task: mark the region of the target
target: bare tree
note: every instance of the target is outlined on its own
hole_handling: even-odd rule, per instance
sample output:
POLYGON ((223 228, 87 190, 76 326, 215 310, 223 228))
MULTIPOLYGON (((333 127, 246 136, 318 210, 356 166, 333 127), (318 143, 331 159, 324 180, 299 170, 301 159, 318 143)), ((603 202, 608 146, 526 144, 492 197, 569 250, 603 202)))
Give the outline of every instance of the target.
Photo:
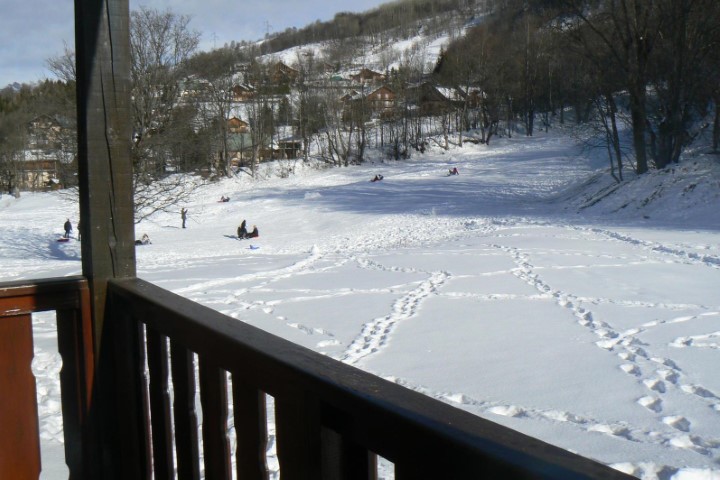
POLYGON ((236 53, 230 49, 223 48, 211 52, 195 55, 190 62, 189 68, 202 83, 203 93, 201 97, 201 110, 208 126, 212 126, 217 134, 218 144, 217 152, 213 155, 215 160, 215 168, 220 175, 228 176, 232 174, 228 149, 228 133, 227 123, 230 118, 233 102, 233 87, 236 83, 235 66, 237 59, 236 53))
MULTIPOLYGON (((135 221, 138 222, 156 212, 170 209, 187 198, 194 188, 185 176, 178 175, 175 166, 174 153, 187 138, 186 131, 177 128, 179 118, 188 118, 186 114, 179 115, 178 109, 182 107, 178 101, 180 81, 184 75, 183 67, 198 45, 200 34, 189 29, 190 17, 176 14, 168 10, 163 12, 142 7, 137 11, 132 12, 130 22, 132 64, 131 68, 133 123, 132 155, 133 159, 135 221), (154 185, 163 178, 163 185, 154 185), (169 164, 173 166, 170 172, 166 171, 169 164)), ((75 83, 75 54, 66 46, 63 54, 46 60, 47 66, 57 77, 67 83, 75 83)))
POLYGON ((150 140, 154 137, 160 137, 169 132, 164 128, 171 119, 173 109, 178 105, 179 87, 180 81, 184 74, 183 67, 198 45, 200 34, 189 29, 190 17, 173 13, 169 10, 163 12, 143 7, 131 13, 130 31, 132 63, 131 67, 132 87, 132 104, 134 125, 132 154, 136 176, 158 177, 163 174, 162 156, 156 149, 165 147, 166 141, 150 140))

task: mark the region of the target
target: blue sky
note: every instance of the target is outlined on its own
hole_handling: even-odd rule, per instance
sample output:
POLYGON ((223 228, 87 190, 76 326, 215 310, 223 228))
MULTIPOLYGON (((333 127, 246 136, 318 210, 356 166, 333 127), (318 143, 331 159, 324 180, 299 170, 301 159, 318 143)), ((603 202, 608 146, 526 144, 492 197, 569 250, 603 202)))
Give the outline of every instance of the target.
MULTIPOLYGON (((152 0, 136 1, 130 0, 130 9, 145 6, 162 10, 169 8, 175 13, 191 15, 191 28, 202 33, 201 49, 206 50, 233 40, 255 40, 263 37, 269 24, 270 31, 281 31, 289 27, 302 27, 317 20, 328 20, 341 11, 363 12, 388 1, 386 0, 336 0, 332 2, 284 0, 266 0, 258 2, 246 2, 226 0, 152 0)), ((73 2, 69 0, 2 0, 3 13, 0 17, 0 89, 11 82, 30 83, 52 76, 45 66, 46 59, 61 54, 64 49, 64 42, 72 47, 74 42, 73 21, 73 2)))

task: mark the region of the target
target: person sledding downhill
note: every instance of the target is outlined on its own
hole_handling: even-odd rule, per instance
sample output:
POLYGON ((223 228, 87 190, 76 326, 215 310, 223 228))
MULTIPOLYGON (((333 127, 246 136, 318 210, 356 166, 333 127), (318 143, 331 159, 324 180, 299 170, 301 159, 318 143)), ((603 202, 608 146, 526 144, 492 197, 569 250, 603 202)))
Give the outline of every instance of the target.
POLYGON ((377 182, 383 180, 383 175, 377 174, 379 175, 375 175, 375 176, 372 180, 371 178, 371 182, 377 182))
POLYGON ((453 167, 453 168, 449 170, 449 174, 450 176, 455 175, 459 175, 459 171, 458 171, 457 167, 453 167))

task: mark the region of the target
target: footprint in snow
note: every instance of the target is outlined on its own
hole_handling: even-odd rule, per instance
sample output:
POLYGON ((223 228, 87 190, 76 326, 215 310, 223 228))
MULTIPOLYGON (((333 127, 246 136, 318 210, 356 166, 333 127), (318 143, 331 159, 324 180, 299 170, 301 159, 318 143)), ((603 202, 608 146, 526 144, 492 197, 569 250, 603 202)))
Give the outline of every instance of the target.
POLYGON ((658 412, 662 411, 662 401, 658 398, 650 396, 645 396, 637 400, 637 403, 651 411, 658 412))
POLYGON ((679 388, 685 392, 699 396, 703 398, 711 398, 718 399, 718 397, 711 391, 703 387, 695 385, 683 385, 679 388))
POLYGON ((691 423, 685 417, 679 416, 670 416, 662 418, 662 422, 678 430, 685 432, 689 432, 691 423))
POLYGON ((644 381, 643 379, 643 384, 648 388, 652 390, 656 391, 660 393, 665 393, 666 389, 664 382, 661 381, 657 379, 645 379, 644 381))
POLYGON ((517 406, 511 406, 499 406, 490 408, 488 411, 495 414, 508 417, 521 417, 525 415, 525 410, 517 406))

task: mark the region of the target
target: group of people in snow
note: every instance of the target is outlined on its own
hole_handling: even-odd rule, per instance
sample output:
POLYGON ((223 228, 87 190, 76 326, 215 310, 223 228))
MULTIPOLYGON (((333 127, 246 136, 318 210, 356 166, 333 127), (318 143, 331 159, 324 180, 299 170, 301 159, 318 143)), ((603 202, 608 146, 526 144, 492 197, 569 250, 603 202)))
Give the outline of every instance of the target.
POLYGON ((243 220, 237 230, 237 235, 238 239, 246 239, 255 238, 259 237, 259 232, 257 226, 253 225, 253 230, 250 232, 247 231, 246 224, 246 220, 243 220))

